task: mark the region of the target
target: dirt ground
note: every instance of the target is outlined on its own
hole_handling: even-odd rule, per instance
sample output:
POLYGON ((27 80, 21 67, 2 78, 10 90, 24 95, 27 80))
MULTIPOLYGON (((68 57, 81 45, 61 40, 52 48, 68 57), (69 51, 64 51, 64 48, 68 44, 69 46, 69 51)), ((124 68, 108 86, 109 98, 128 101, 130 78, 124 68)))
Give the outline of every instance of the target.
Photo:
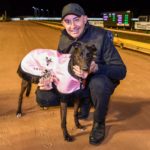
POLYGON ((57 45, 60 33, 60 31, 56 30, 29 22, 25 22, 1 22, 0 25, 0 150, 48 150, 91 150, 150 150, 150 100, 150 57, 145 55, 125 50, 118 50, 127 66, 128 71, 126 79, 121 82, 111 98, 109 110, 106 123, 106 137, 103 143, 98 146, 93 146, 89 144, 88 139, 92 127, 93 107, 88 118, 89 119, 80 121, 87 128, 84 130, 80 130, 75 128, 73 120, 73 110, 70 106, 68 110, 68 114, 67 123, 69 132, 75 137, 75 141, 70 143, 63 140, 62 132, 60 126, 60 122, 59 107, 51 107, 47 110, 43 110, 36 104, 35 97, 35 93, 36 85, 33 86, 30 97, 24 98, 23 107, 23 115, 19 120, 16 116, 16 112, 21 81, 16 72, 19 63, 25 54, 31 50, 37 48, 42 48, 57 49, 57 45))

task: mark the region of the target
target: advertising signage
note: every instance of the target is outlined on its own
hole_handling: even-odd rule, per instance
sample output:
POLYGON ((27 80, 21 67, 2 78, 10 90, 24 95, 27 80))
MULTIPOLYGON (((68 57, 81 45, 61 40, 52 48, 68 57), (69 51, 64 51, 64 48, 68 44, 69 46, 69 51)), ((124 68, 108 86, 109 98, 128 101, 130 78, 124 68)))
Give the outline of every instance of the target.
POLYGON ((104 28, 105 27, 130 27, 131 25, 131 12, 129 11, 122 11, 120 12, 109 12, 103 13, 104 28))

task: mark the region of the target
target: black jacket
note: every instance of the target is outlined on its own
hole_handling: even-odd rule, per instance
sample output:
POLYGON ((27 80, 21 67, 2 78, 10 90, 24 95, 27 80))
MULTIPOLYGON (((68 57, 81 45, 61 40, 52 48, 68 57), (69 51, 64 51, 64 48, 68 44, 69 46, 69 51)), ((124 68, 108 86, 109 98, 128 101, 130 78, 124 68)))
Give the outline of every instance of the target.
POLYGON ((96 61, 94 61, 98 64, 99 68, 96 74, 101 74, 105 75, 115 82, 123 79, 126 75, 126 67, 120 56, 108 34, 107 30, 103 29, 99 27, 94 26, 87 23, 85 27, 84 33, 77 39, 73 39, 72 37, 67 34, 66 30, 63 30, 61 35, 58 47, 58 50, 64 53, 69 53, 70 47, 73 43, 77 41, 84 45, 89 45, 89 46, 94 44, 97 49, 97 54, 96 61))

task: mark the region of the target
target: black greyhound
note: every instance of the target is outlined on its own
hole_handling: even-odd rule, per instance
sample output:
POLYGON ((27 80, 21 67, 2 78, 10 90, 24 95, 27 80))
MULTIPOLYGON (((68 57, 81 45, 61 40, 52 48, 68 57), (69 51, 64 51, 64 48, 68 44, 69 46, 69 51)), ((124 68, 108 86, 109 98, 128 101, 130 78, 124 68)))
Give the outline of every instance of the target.
MULTIPOLYGON (((72 52, 68 65, 68 71, 73 77, 79 79, 82 85, 81 79, 76 76, 73 71, 73 66, 76 65, 80 66, 81 69, 87 71, 89 70, 91 63, 94 60, 96 52, 96 49, 94 45, 90 46, 81 47, 81 44, 77 43, 74 45, 74 49, 72 52)), ((16 113, 17 117, 21 117, 22 111, 22 102, 24 93, 26 90, 26 96, 29 96, 31 88, 31 84, 33 83, 37 84, 38 83, 40 78, 46 78, 51 74, 46 70, 45 69, 45 73, 41 76, 32 75, 23 71, 21 68, 21 65, 19 65, 17 72, 22 79, 21 88, 21 92, 20 92, 18 104, 18 108, 16 113)), ((66 125, 67 109, 67 100, 61 99, 60 102, 61 125, 63 132, 64 139, 67 141, 72 141, 73 139, 73 137, 69 135, 66 125)), ((74 100, 74 118, 75 124, 77 128, 83 128, 83 126, 81 126, 78 119, 78 115, 79 103, 80 103, 78 98, 74 100)), ((74 92, 76 92, 75 90, 74 92)))

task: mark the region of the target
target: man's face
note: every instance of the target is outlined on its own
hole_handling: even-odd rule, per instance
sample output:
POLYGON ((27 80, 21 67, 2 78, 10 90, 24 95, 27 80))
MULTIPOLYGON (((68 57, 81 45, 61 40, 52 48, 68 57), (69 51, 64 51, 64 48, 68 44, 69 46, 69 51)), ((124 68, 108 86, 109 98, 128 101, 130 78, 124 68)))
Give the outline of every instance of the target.
POLYGON ((62 23, 66 30, 69 35, 74 38, 77 38, 83 33, 85 25, 87 22, 87 16, 81 16, 79 17, 75 15, 70 14, 70 15, 65 16, 65 17, 62 22, 62 23))

